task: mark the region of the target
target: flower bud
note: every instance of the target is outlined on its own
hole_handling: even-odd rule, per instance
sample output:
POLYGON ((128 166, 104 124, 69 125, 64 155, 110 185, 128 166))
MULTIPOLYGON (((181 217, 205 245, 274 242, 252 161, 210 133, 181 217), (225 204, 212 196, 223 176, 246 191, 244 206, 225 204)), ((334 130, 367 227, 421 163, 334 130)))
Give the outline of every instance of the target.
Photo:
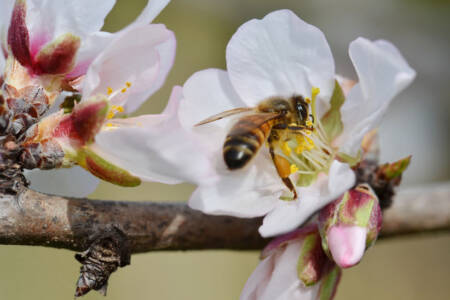
POLYGON ((372 245, 375 241, 381 228, 382 217, 378 199, 372 189, 366 184, 360 184, 355 188, 346 192, 343 196, 328 205, 321 210, 319 214, 319 228, 322 239, 322 246, 326 254, 335 261, 337 265, 343 268, 347 268, 359 263, 366 249, 372 245))

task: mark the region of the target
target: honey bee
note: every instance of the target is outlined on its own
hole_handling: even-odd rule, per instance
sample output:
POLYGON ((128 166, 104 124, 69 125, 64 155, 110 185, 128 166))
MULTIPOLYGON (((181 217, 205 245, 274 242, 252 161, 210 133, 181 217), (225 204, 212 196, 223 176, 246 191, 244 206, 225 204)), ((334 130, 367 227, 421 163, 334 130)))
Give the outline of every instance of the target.
POLYGON ((308 118, 309 114, 309 105, 302 96, 293 96, 289 98, 270 98, 262 101, 256 107, 250 108, 238 108, 226 111, 212 116, 202 121, 194 126, 198 126, 240 113, 249 112, 240 118, 232 127, 226 137, 223 147, 223 155, 224 161, 229 170, 233 170, 240 169, 247 165, 266 141, 268 146, 271 157, 278 174, 284 184, 293 194, 295 200, 297 197, 296 189, 289 177, 291 173, 291 165, 288 160, 284 157, 275 153, 275 149, 292 137, 304 131, 313 129, 311 122, 308 118))

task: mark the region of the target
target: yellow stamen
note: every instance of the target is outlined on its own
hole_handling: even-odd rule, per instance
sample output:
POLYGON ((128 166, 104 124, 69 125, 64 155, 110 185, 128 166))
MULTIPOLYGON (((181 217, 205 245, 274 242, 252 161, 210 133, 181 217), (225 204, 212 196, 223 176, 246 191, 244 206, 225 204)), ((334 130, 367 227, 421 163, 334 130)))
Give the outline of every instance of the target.
POLYGON ((320 88, 316 87, 313 87, 311 91, 312 93, 312 99, 315 100, 315 98, 320 92, 320 88))
POLYGON ((132 83, 131 85, 131 82, 127 81, 126 84, 126 85, 128 88, 131 87, 132 83))
POLYGON ((311 103, 311 99, 307 97, 308 98, 305 98, 306 103, 310 104, 311 103))
POLYGON ((315 147, 315 143, 314 142, 311 138, 307 137, 305 137, 307 142, 306 145, 305 144, 307 150, 310 150, 314 148, 315 147))
POLYGON ((312 127, 313 126, 313 122, 311 120, 307 120, 305 124, 307 125, 305 126, 312 127))
POLYGON ((292 174, 298 171, 299 169, 296 165, 292 164, 290 166, 290 173, 292 174))
POLYGON ((127 88, 122 88, 121 91, 121 93, 125 93, 127 90, 127 88))
POLYGON ((290 155, 292 150, 288 144, 287 142, 284 142, 282 146, 282 150, 285 155, 288 156, 290 155))
POLYGON ((113 91, 111 87, 107 87, 107 94, 110 95, 114 92, 113 91))
POLYGON ((306 135, 311 135, 312 131, 310 130, 306 130, 304 131, 306 135))
POLYGON ((107 122, 106 127, 112 127, 115 126, 111 123, 108 123, 107 122))

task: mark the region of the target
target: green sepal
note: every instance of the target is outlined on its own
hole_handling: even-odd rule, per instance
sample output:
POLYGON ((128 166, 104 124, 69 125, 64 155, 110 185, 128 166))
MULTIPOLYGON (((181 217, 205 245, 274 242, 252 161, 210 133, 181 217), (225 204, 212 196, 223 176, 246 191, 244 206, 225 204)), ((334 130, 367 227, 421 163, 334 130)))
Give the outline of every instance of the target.
POLYGON ((342 89, 337 81, 335 81, 335 87, 332 95, 330 101, 330 108, 324 115, 320 120, 324 131, 326 135, 329 142, 333 141, 334 139, 342 133, 343 129, 343 124, 341 118, 341 114, 340 110, 345 101, 345 96, 342 89))
POLYGON ((115 165, 101 157, 91 149, 87 147, 83 147, 78 150, 77 157, 77 163, 91 173, 101 179, 117 185, 129 187, 134 187, 140 185, 141 179, 131 174, 127 171, 115 165))
POLYGON ((391 180, 400 176, 406 169, 409 165, 411 160, 411 155, 407 157, 390 164, 388 163, 381 166, 380 167, 378 171, 380 175, 381 173, 387 180, 391 180))
POLYGON ((350 167, 354 167, 355 166, 361 161, 362 157, 361 151, 359 150, 357 155, 355 157, 342 152, 339 152, 336 156, 336 157, 340 162, 347 163, 350 167))
POLYGON ((296 183, 297 186, 301 187, 305 187, 309 186, 315 182, 317 178, 318 174, 319 173, 315 173, 311 174, 300 174, 298 179, 296 183))
POLYGON ((300 254, 297 265, 298 278, 307 286, 312 286, 320 280, 324 262, 325 262, 325 255, 321 248, 321 237, 317 233, 313 233, 306 236, 303 241, 302 246, 300 250, 300 254))
POLYGON ((321 285, 319 291, 318 299, 321 300, 332 300, 334 297, 336 293, 337 287, 339 283, 341 276, 342 271, 341 270, 338 266, 334 266, 322 279, 321 285))

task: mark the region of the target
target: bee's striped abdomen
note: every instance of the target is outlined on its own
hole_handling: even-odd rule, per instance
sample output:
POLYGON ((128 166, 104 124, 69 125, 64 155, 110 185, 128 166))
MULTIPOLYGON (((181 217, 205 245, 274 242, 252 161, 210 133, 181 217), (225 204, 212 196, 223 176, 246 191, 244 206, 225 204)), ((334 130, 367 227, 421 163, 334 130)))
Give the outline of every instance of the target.
POLYGON ((262 115, 250 115, 242 118, 232 127, 226 138, 223 148, 223 154, 225 163, 230 170, 237 169, 244 167, 256 154, 269 135, 274 122, 273 118, 268 120, 267 121, 267 116, 262 115))

